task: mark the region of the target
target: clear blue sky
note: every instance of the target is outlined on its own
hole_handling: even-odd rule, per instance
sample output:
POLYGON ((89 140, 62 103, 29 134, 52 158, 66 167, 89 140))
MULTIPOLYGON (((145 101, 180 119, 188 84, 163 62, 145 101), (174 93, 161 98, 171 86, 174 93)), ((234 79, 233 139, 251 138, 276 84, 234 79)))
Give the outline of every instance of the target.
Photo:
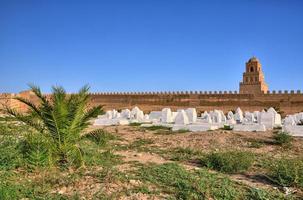
POLYGON ((303 0, 224 0, 220 1, 212 0, 207 1, 193 0, 118 0, 81 1, 71 0, 39 0, 35 1, 29 0, 0 0, 0 92, 16 92, 27 89, 27 83, 34 83, 40 86, 45 92, 49 92, 52 85, 61 85, 71 92, 76 91, 84 84, 89 83, 92 91, 158 91, 191 90, 238 90, 238 85, 243 73, 246 61, 253 55, 257 56, 261 61, 266 80, 271 90, 299 89, 303 90, 303 0))

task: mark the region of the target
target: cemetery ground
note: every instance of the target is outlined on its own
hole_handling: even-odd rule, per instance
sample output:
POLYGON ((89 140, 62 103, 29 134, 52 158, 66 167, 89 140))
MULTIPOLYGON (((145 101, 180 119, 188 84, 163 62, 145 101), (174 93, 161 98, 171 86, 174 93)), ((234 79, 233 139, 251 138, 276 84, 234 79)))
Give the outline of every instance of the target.
POLYGON ((288 135, 279 134, 280 130, 276 130, 259 133, 255 132, 238 132, 230 130, 221 130, 191 133, 184 130, 173 132, 168 127, 154 126, 144 128, 135 123, 127 126, 114 126, 102 127, 90 126, 90 130, 97 130, 89 135, 82 135, 81 139, 78 144, 83 154, 84 164, 78 168, 71 166, 64 168, 47 165, 47 161, 43 157, 43 148, 39 148, 39 141, 35 152, 25 156, 21 153, 23 137, 31 130, 10 120, 1 123, 0 156, 0 199, 255 199, 303 199, 303 138, 292 138, 288 135))

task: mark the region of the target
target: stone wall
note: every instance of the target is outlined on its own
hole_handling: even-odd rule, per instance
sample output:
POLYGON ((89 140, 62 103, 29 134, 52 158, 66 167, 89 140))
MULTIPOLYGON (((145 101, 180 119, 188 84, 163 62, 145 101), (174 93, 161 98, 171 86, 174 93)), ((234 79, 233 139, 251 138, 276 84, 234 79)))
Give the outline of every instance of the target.
MULTIPOLYGON (((200 112, 207 110, 219 109, 225 111, 234 110, 240 106, 242 110, 249 111, 261 110, 265 108, 274 107, 279 109, 285 115, 303 111, 303 94, 299 91, 273 91, 266 94, 240 94, 236 92, 228 91, 215 91, 213 92, 151 92, 129 93, 91 93, 91 105, 103 105, 105 109, 117 109, 132 108, 136 106, 140 107, 143 111, 148 112, 154 110, 160 110, 165 107, 169 107, 175 110, 180 108, 195 107, 200 112)), ((12 97, 17 95, 8 95, 6 101, 16 108, 23 110, 27 109, 23 105, 15 103, 17 101, 8 100, 12 97)), ((17 94, 19 96, 36 101, 35 96, 28 91, 17 94)))
POLYGON ((268 92, 267 94, 239 94, 235 92, 220 91, 216 92, 167 92, 145 93, 99 93, 91 94, 91 105, 104 105, 105 109, 118 109, 131 108, 138 105, 143 111, 148 112, 154 110, 160 110, 165 107, 169 107, 175 110, 180 108, 195 107, 200 112, 207 110, 220 109, 226 112, 230 110, 235 110, 238 106, 243 110, 251 111, 260 110, 271 107, 278 108, 285 115, 303 111, 303 94, 299 91, 295 92, 291 91, 268 92))

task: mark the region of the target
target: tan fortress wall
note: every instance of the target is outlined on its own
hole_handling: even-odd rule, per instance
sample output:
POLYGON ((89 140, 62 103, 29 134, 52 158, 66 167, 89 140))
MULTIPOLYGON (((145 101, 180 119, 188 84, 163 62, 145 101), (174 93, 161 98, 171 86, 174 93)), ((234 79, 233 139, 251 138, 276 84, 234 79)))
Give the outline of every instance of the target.
POLYGON ((296 92, 292 91, 292 92, 271 93, 254 95, 255 94, 241 94, 229 92, 210 92, 206 93, 202 92, 190 92, 168 93, 159 93, 119 94, 91 94, 91 105, 104 105, 104 109, 120 109, 131 108, 138 105, 143 111, 148 112, 154 110, 160 110, 165 107, 169 107, 174 110, 182 108, 195 107, 199 112, 207 110, 219 109, 227 112, 230 110, 234 110, 240 106, 242 110, 251 111, 260 110, 272 107, 276 107, 284 114, 291 114, 303 111, 303 95, 300 91, 296 92))
MULTIPOLYGON (((206 92, 153 92, 127 93, 91 93, 91 105, 103 105, 105 110, 112 109, 130 109, 136 106, 140 107, 143 111, 148 112, 155 110, 160 110, 165 107, 169 107, 174 110, 182 108, 195 107, 199 112, 217 109, 223 110, 225 113, 238 107, 245 111, 258 111, 272 107, 280 110, 282 115, 291 114, 303 111, 303 94, 299 91, 283 91, 274 91, 270 92, 264 78, 261 63, 256 57, 251 57, 246 63, 245 71, 243 74, 243 79, 240 84, 239 93, 230 91, 206 92)), ((13 97, 18 96, 37 102, 37 100, 31 91, 25 91, 18 94, 0 94, 0 103, 2 102, 15 108, 25 111, 26 107, 12 99, 13 97)))
MULTIPOLYGON (((165 107, 169 107, 175 110, 182 108, 195 107, 200 112, 207 110, 219 109, 227 112, 230 110, 234 110, 238 107, 246 111, 252 111, 265 109, 271 107, 278 108, 284 115, 291 114, 303 111, 303 94, 299 91, 269 92, 266 94, 240 94, 236 92, 219 91, 217 92, 162 92, 140 93, 91 93, 91 100, 90 105, 103 105, 105 110, 112 109, 123 109, 128 108, 130 109, 136 106, 140 107, 143 111, 148 112, 155 110, 160 110, 165 107)), ((0 95, 1 97, 6 96, 1 101, 15 108, 25 111, 26 107, 12 98, 16 96, 21 96, 37 103, 37 100, 33 94, 29 91, 25 91, 18 94, 10 94, 0 95)))

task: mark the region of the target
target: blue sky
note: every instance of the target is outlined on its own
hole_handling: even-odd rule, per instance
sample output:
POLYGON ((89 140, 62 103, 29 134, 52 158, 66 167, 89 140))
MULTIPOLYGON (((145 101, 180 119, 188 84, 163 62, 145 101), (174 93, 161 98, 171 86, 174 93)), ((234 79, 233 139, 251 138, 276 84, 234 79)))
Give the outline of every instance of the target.
POLYGON ((191 0, 118 0, 83 1, 71 0, 28 1, 0 0, 0 92, 16 92, 27 89, 27 83, 34 83, 40 86, 45 92, 49 92, 52 85, 61 85, 71 92, 76 91, 86 83, 90 84, 92 91, 135 91, 220 90, 237 90, 247 60, 254 55, 258 57, 262 64, 266 80, 271 90, 299 89, 303 90, 303 1, 297 0, 237 0, 222 1, 212 0, 207 1, 191 0))

